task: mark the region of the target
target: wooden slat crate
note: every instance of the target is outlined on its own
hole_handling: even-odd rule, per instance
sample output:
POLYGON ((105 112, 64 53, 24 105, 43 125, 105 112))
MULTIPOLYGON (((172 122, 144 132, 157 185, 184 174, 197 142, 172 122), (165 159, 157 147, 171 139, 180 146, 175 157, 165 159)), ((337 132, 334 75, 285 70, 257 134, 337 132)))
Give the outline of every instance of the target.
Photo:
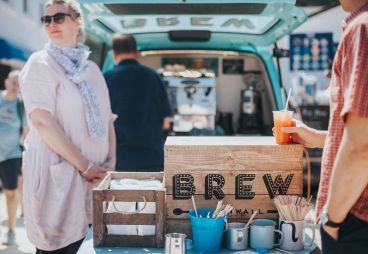
POLYGON ((188 216, 188 211, 193 208, 191 198, 193 194, 198 208, 215 208, 218 200, 223 199, 225 204, 233 204, 234 208, 229 221, 247 221, 254 210, 258 211, 257 218, 269 218, 274 219, 278 218, 277 210, 272 201, 272 196, 280 194, 290 194, 301 195, 303 187, 303 147, 299 145, 276 145, 273 137, 168 137, 165 146, 165 180, 167 191, 166 195, 167 233, 175 232, 191 234, 188 216))
POLYGON ((157 179, 164 183, 164 173, 155 173, 143 172, 139 173, 125 172, 110 172, 103 180, 98 187, 93 189, 93 232, 94 246, 119 247, 163 247, 166 228, 165 221, 166 214, 165 203, 165 199, 166 189, 154 190, 117 190, 109 189, 111 180, 124 178, 141 180, 144 179, 157 179), (155 214, 140 213, 134 214, 106 213, 108 202, 113 200, 117 202, 143 202, 143 196, 146 202, 156 202, 156 210, 155 214), (151 236, 127 235, 108 235, 107 229, 107 225, 155 225, 155 235, 151 236))

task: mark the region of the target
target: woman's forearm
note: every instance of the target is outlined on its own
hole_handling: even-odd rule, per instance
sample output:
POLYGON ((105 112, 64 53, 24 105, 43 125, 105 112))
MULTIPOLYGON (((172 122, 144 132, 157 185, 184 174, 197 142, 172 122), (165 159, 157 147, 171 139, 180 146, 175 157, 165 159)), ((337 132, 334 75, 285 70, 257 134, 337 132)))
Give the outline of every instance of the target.
POLYGON ((354 144, 347 144, 344 140, 336 158, 332 176, 331 178, 327 206, 328 212, 332 221, 339 222, 343 221, 366 187, 368 182, 368 173, 367 150, 356 148, 354 144))
POLYGON ((112 166, 115 166, 116 160, 116 135, 114 125, 114 120, 111 120, 109 124, 109 147, 108 160, 112 161, 114 165, 112 166))
POLYGON ((362 133, 368 133, 368 118, 349 113, 346 118, 343 136, 341 142, 334 164, 331 177, 326 207, 331 220, 337 222, 342 222, 353 206, 362 194, 368 183, 368 137, 362 133))
POLYGON ((70 163, 77 169, 82 172, 86 170, 89 163, 87 159, 83 156, 81 152, 70 140, 65 134, 53 116, 49 112, 42 110, 36 110, 31 113, 31 120, 32 124, 46 144, 54 151, 70 163))
POLYGON ((325 143, 328 132, 329 131, 316 131, 316 147, 320 148, 324 148, 325 143))
POLYGON ((165 117, 163 120, 163 130, 167 130, 170 129, 170 124, 171 118, 169 117, 165 117))

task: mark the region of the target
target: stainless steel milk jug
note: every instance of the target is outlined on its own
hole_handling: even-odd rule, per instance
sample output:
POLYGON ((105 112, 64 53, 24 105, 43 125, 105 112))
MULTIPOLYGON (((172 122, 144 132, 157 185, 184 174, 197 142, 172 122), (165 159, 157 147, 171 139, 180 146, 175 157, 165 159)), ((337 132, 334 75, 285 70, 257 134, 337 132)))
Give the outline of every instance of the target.
POLYGON ((186 254, 186 236, 185 234, 175 233, 169 233, 171 234, 166 234, 165 245, 165 253, 168 254, 186 254))

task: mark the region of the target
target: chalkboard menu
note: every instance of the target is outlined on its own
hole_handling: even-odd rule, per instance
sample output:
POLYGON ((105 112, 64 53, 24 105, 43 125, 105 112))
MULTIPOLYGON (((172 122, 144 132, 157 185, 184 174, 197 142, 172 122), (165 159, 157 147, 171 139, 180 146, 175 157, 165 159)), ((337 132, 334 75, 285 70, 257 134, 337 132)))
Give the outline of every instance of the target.
POLYGON ((330 115, 330 108, 329 106, 321 105, 309 105, 307 106, 300 106, 301 115, 302 117, 302 121, 307 125, 312 128, 320 130, 327 130, 328 128, 329 121, 330 115))

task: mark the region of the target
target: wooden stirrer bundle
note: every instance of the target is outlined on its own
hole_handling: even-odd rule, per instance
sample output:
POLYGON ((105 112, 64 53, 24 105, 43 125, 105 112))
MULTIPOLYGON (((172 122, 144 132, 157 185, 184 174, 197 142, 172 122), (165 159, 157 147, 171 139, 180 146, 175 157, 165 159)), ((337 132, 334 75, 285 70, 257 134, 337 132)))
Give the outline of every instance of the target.
POLYGON ((273 200, 275 204, 281 218, 281 219, 289 221, 299 221, 304 220, 306 215, 309 211, 312 206, 311 201, 311 197, 308 201, 303 197, 288 195, 278 195, 280 196, 276 196, 273 200))
POLYGON ((222 204, 222 200, 220 201, 219 201, 214 212, 212 216, 212 218, 215 218, 224 217, 232 211, 233 207, 229 204, 226 205, 226 206, 222 204))

